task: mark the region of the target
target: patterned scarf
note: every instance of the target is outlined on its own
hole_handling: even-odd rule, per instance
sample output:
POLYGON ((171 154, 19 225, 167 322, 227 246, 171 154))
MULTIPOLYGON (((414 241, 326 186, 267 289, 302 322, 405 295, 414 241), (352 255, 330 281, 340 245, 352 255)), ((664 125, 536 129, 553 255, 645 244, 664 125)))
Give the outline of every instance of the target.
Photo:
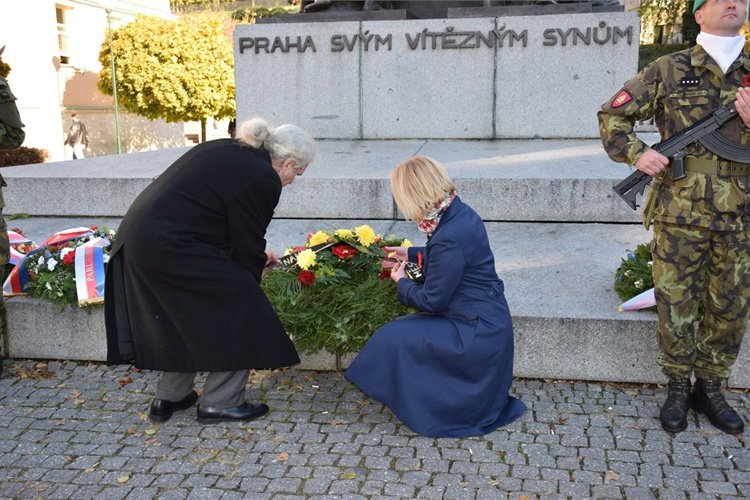
POLYGON ((430 235, 434 232, 438 225, 442 216, 450 206, 457 195, 456 191, 454 190, 434 207, 434 208, 426 212, 423 219, 417 223, 419 231, 430 235))

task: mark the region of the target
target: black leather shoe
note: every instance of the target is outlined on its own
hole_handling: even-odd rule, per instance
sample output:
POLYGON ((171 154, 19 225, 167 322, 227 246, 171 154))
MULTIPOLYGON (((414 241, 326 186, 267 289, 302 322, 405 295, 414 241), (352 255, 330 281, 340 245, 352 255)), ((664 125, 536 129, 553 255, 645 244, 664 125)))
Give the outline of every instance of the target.
POLYGON ((722 393, 720 380, 706 380, 698 378, 696 381, 693 394, 693 406, 695 410, 706 415, 711 423, 719 429, 729 434, 741 434, 744 430, 744 423, 740 416, 729 406, 722 393))
POLYGON ((231 408, 222 409, 199 405, 197 411, 197 419, 199 423, 207 424, 230 421, 247 421, 256 419, 264 415, 269 411, 269 407, 264 404, 255 404, 246 402, 238 406, 231 408))
POLYGON ((683 431, 687 426, 687 413, 690 407, 690 392, 691 384, 689 379, 670 379, 668 385, 668 394, 660 412, 660 419, 662 427, 665 431, 675 433, 683 431))
POLYGON ((174 412, 186 409, 192 406, 198 400, 198 394, 194 390, 189 395, 179 401, 174 402, 156 398, 153 400, 150 408, 149 417, 151 421, 159 423, 167 421, 171 417, 174 412))

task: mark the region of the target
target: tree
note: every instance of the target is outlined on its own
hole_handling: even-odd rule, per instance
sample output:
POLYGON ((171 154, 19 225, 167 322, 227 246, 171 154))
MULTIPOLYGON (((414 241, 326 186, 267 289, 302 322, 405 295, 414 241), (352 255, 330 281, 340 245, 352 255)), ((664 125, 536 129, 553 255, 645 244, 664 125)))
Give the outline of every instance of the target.
POLYGON ((639 9, 639 13, 642 26, 648 26, 655 30, 658 28, 661 29, 662 39, 655 39, 653 43, 666 43, 669 36, 677 22, 682 16, 686 8, 686 4, 685 0, 643 0, 639 9))
MULTIPOLYGON (((234 78, 231 30, 226 16, 215 14, 199 14, 182 17, 174 21, 148 16, 139 16, 132 22, 112 32, 112 52, 115 58, 118 104, 128 111, 152 119, 162 118, 168 122, 201 121, 201 139, 205 142, 207 118, 221 119, 235 116, 234 78)), ((113 95, 109 40, 106 36, 98 57, 102 66, 98 81, 98 87, 104 94, 113 95)))

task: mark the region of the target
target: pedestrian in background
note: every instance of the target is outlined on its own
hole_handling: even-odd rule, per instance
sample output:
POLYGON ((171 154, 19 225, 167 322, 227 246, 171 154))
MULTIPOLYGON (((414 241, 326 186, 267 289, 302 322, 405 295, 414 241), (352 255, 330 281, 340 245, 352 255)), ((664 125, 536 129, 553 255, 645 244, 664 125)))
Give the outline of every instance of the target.
POLYGON ((82 159, 86 157, 84 151, 88 148, 89 142, 87 130, 85 124, 79 119, 78 114, 74 112, 71 115, 72 123, 70 127, 64 144, 72 148, 73 159, 82 159))
POLYGON ((679 432, 687 428, 687 414, 691 406, 705 414, 714 426, 729 434, 741 434, 744 429, 744 422, 725 400, 721 388, 729 377, 747 327, 750 302, 750 164, 731 162, 711 152, 697 141, 686 148, 684 162, 685 178, 672 179, 670 159, 650 148, 637 137, 633 128, 635 121, 654 117, 663 141, 709 115, 720 106, 736 102, 740 118, 729 121, 720 131, 725 138, 747 148, 750 143, 750 93, 742 88, 750 73, 750 59, 744 49, 746 39, 739 33, 747 17, 747 0, 695 0, 692 11, 701 30, 694 47, 661 57, 647 66, 604 105, 599 113, 600 130, 604 148, 613 160, 630 164, 655 178, 644 211, 646 227, 654 220, 652 250, 660 352, 657 361, 668 378, 668 394, 660 412, 661 425, 668 432, 679 432))
POLYGON ((200 423, 253 420, 270 410, 265 404, 245 402, 245 388, 250 370, 286 367, 300 362, 297 352, 260 285, 263 269, 279 258, 266 248, 265 235, 283 188, 304 172, 314 157, 314 143, 310 136, 294 125, 271 126, 264 120, 256 117, 238 128, 238 139, 218 139, 199 144, 180 157, 137 197, 120 224, 107 266, 105 313, 109 364, 132 362, 138 368, 163 371, 149 414, 151 421, 164 422, 176 411, 189 408, 198 400, 197 418, 200 423), (208 372, 200 400, 194 388, 195 372, 208 372))

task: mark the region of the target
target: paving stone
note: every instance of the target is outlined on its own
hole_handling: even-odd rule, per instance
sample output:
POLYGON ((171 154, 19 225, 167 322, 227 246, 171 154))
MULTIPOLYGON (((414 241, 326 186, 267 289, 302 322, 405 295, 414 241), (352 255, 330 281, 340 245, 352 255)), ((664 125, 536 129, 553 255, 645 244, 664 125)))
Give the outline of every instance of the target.
MULTIPOLYGON (((249 394, 272 405, 274 410, 263 419, 245 424, 203 426, 194 421, 194 412, 180 412, 160 427, 140 419, 154 393, 159 376, 151 372, 129 372, 126 367, 103 368, 99 365, 58 362, 59 368, 50 380, 20 379, 5 371, 0 381, 0 497, 95 498, 399 498, 660 498, 726 498, 750 496, 750 453, 738 439, 701 422, 674 436, 662 431, 657 418, 663 391, 633 386, 614 387, 600 384, 518 380, 513 387, 531 408, 521 420, 485 436, 457 439, 421 437, 402 425, 385 406, 369 400, 336 373, 289 370, 269 373, 263 381, 249 386, 249 394), (70 393, 78 389, 85 404, 73 405, 70 393), (117 381, 128 373, 135 381, 121 388, 117 381), (302 390, 275 390, 297 384, 302 390)), ((748 407, 736 406, 746 419, 748 407)), ((30 363, 21 359, 5 363, 30 363)))

